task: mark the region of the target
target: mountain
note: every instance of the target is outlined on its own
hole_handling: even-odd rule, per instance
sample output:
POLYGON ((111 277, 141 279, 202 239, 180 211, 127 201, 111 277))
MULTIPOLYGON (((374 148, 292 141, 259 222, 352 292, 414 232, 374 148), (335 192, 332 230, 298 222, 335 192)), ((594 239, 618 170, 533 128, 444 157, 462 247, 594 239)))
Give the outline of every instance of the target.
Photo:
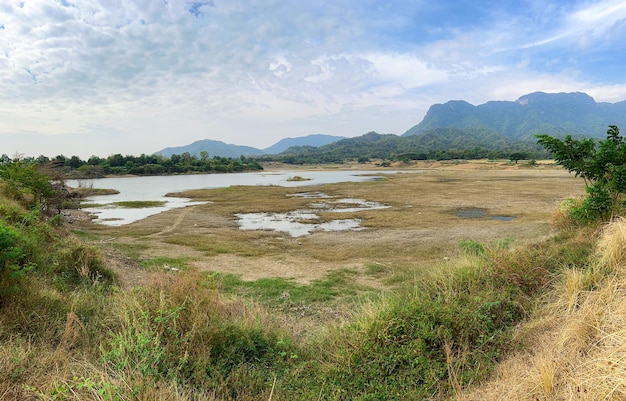
POLYGON ((279 160, 291 163, 319 163, 352 160, 399 158, 460 158, 507 157, 512 153, 522 152, 531 157, 544 157, 548 155, 542 147, 536 144, 535 134, 547 134, 558 137, 567 135, 604 138, 608 125, 626 126, 626 101, 615 103, 598 103, 590 96, 584 93, 551 93, 535 92, 521 97, 515 101, 492 101, 476 106, 462 100, 452 100, 445 103, 432 105, 423 120, 400 136, 389 134, 383 135, 372 132, 353 138, 317 134, 296 138, 286 138, 263 150, 246 146, 230 145, 219 141, 203 140, 184 146, 164 149, 157 153, 166 157, 187 152, 198 157, 202 151, 208 152, 209 157, 219 156, 226 157, 252 156, 267 160, 279 160))
POLYGON ((264 154, 278 154, 292 147, 301 147, 308 146, 317 147, 333 143, 345 138, 345 137, 320 134, 313 134, 308 136, 293 138, 285 138, 270 147, 263 149, 264 154))
POLYGON ((344 139, 345 137, 317 134, 294 138, 286 138, 267 148, 262 150, 252 147, 229 144, 219 141, 206 139, 196 141, 191 144, 177 147, 168 147, 154 153, 170 158, 174 153, 179 155, 186 152, 195 156, 200 156, 201 151, 206 151, 210 157, 218 156, 236 158, 242 156, 250 157, 253 156, 260 156, 266 154, 275 154, 280 153, 292 147, 314 147, 314 148, 344 139))
POLYGON ((446 103, 432 105, 420 123, 406 131, 403 136, 419 135, 427 131, 438 128, 459 128, 482 127, 491 129, 508 137, 524 141, 535 141, 534 135, 540 133, 561 137, 569 133, 575 136, 604 137, 608 125, 626 126, 626 101, 615 103, 596 103, 592 97, 583 93, 552 93, 535 92, 521 97, 516 101, 492 101, 476 106, 461 100, 453 100, 446 103))
POLYGON ((155 153, 165 157, 169 157, 175 154, 179 155, 186 152, 190 153, 191 155, 200 156, 201 151, 206 151, 210 157, 218 156, 236 158, 242 156, 255 156, 262 155, 263 151, 252 147, 229 144, 219 141, 206 139, 196 141, 189 145, 176 147, 169 147, 161 150, 155 153))
POLYGON ((483 127, 471 128, 437 128, 426 131, 419 135, 403 136, 370 132, 361 136, 350 138, 346 138, 336 142, 316 148, 310 147, 293 147, 280 154, 272 156, 262 156, 263 160, 275 160, 293 164, 328 163, 342 163, 348 160, 355 160, 390 159, 394 160, 447 159, 507 158, 513 153, 521 153, 531 158, 548 157, 547 152, 534 142, 523 142, 506 136, 492 129, 483 127))

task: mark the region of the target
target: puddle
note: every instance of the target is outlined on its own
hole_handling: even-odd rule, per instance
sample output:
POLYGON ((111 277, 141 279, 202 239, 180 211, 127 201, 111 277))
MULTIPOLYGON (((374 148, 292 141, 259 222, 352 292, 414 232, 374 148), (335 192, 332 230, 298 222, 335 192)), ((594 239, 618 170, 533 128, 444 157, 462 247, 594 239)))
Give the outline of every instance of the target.
POLYGON ((515 219, 517 217, 513 216, 490 216, 490 218, 501 221, 511 221, 515 219))
POLYGON ((206 202, 195 202, 185 198, 164 198, 162 206, 138 208, 126 208, 117 206, 115 203, 101 204, 94 206, 90 206, 87 202, 82 210, 94 216, 96 222, 111 226, 122 226, 141 219, 164 212, 171 209, 180 208, 195 205, 203 204, 206 202))
POLYGON ((388 208, 391 206, 361 199, 345 198, 327 202, 310 204, 310 206, 325 211, 341 213, 355 212, 365 210, 375 210, 388 208))
POLYGON ((490 215, 487 213, 487 209, 479 208, 463 208, 465 209, 460 209, 456 211, 456 216, 463 218, 484 218, 484 217, 500 221, 512 221, 517 217, 513 216, 495 215, 490 215))
POLYGON ((304 193, 289 194, 286 196, 291 197, 295 197, 307 199, 326 199, 333 198, 329 195, 325 194, 321 192, 302 192, 304 193))
POLYGON ((272 230, 286 233, 294 237, 299 237, 311 234, 315 231, 333 231, 360 230, 364 229, 360 225, 360 220, 356 219, 338 220, 316 223, 310 221, 313 220, 319 220, 319 216, 312 213, 305 213, 296 211, 287 213, 257 213, 235 214, 239 219, 238 223, 241 230, 272 230), (305 220, 306 222, 300 221, 305 220))
POLYGON ((255 213, 242 213, 234 215, 239 219, 237 223, 241 230, 272 230, 286 233, 293 237, 308 235, 316 231, 345 231, 350 230, 354 231, 365 230, 360 225, 361 219, 341 219, 326 221, 320 221, 319 212, 351 212, 389 208, 390 206, 361 199, 346 198, 342 199, 335 199, 321 192, 296 193, 288 196, 312 199, 327 199, 327 201, 313 203, 308 206, 312 209, 297 210, 285 213, 273 213, 269 212, 255 213))
POLYGON ((460 209, 456 211, 456 215, 459 217, 466 218, 481 218, 486 216, 487 214, 486 209, 478 208, 467 208, 465 209, 460 209))

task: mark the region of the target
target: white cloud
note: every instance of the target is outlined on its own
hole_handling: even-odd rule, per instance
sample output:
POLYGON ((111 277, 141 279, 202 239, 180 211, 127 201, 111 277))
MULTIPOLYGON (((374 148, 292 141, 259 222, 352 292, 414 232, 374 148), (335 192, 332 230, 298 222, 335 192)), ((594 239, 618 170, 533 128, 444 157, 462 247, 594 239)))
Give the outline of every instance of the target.
MULTIPOLYGON (((422 20, 420 10, 427 11, 435 5, 408 0, 386 5, 373 0, 358 1, 342 0, 326 3, 267 0, 237 1, 139 0, 20 0, 0 3, 0 136, 12 133, 73 134, 100 139, 106 135, 124 136, 129 148, 151 150, 208 137, 215 139, 242 138, 238 143, 269 146, 275 138, 315 132, 356 135, 371 130, 400 133, 417 123, 430 104, 459 98, 478 103, 492 99, 513 100, 527 92, 585 90, 598 99, 626 99, 622 81, 597 76, 584 68, 585 55, 601 46, 619 48, 626 37, 626 1, 609 0, 590 3, 564 4, 546 0, 532 0, 512 10, 493 6, 480 19, 470 15, 457 16, 458 25, 422 20)), ((446 4, 453 13, 457 6, 451 2, 446 4)))
POLYGON ((391 83, 402 87, 408 89, 440 83, 444 82, 448 80, 448 75, 445 71, 437 70, 427 62, 412 55, 408 54, 392 54, 378 53, 363 56, 363 58, 371 62, 376 73, 376 77, 383 83, 391 83))

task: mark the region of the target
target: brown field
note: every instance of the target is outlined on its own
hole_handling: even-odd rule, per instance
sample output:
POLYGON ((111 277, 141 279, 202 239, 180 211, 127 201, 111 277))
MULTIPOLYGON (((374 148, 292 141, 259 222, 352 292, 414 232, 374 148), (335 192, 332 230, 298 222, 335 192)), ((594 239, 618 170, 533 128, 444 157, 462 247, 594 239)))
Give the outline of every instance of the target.
MULTIPOLYGON (((549 163, 541 161, 536 167, 482 161, 470 163, 441 163, 433 162, 391 167, 406 170, 402 173, 381 176, 379 181, 364 183, 345 183, 311 187, 288 188, 278 187, 235 187, 213 190, 193 191, 183 194, 208 203, 170 211, 121 227, 108 227, 85 221, 74 223, 75 227, 103 249, 115 262, 123 284, 132 285, 143 282, 149 272, 138 267, 138 261, 177 259, 201 270, 236 274, 243 280, 278 277, 287 278, 299 283, 307 283, 324 277, 331 271, 345 269, 355 272, 355 282, 373 288, 388 288, 407 274, 455 256, 460 240, 473 240, 485 243, 506 239, 514 244, 537 240, 551 234, 551 217, 562 200, 569 197, 578 197, 584 193, 583 181, 549 163), (335 197, 364 199, 391 205, 388 209, 322 215, 322 219, 359 218, 366 229, 361 231, 329 232, 316 232, 308 236, 293 238, 287 234, 273 231, 243 231, 238 228, 234 214, 244 212, 285 212, 305 207, 312 200, 287 196, 308 191, 319 191, 335 197), (481 208, 488 214, 481 218, 461 218, 456 213, 463 208, 481 208), (514 216, 512 221, 495 220, 489 216, 514 216)), ((339 168, 363 169, 363 165, 351 166, 346 165, 339 168)), ((306 178, 306 168, 299 168, 298 175, 306 178)), ((265 166, 268 171, 282 166, 265 166)))

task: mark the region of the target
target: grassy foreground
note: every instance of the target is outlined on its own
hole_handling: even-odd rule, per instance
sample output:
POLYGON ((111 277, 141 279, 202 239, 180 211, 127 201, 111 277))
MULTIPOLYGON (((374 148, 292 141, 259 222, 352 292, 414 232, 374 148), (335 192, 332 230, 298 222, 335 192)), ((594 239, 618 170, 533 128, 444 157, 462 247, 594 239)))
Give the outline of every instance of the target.
MULTIPOLYGON (((17 199, 0 196, 0 399, 89 400, 302 400, 505 399, 623 399, 626 395, 623 340, 626 317, 623 262, 626 249, 626 222, 619 219, 603 227, 560 227, 556 234, 543 241, 514 247, 503 241, 485 243, 467 240, 459 242, 457 255, 415 275, 393 291, 371 294, 356 303, 350 318, 322 325, 307 337, 293 328, 293 324, 262 300, 263 281, 250 284, 227 282, 228 276, 205 273, 192 268, 153 273, 146 284, 123 291, 101 252, 86 244, 51 219, 17 199), (234 297, 227 288, 254 295, 234 297)), ((322 280, 296 287, 306 296, 321 296, 334 288, 322 280)), ((332 282, 349 279, 349 272, 339 272, 332 282)))

